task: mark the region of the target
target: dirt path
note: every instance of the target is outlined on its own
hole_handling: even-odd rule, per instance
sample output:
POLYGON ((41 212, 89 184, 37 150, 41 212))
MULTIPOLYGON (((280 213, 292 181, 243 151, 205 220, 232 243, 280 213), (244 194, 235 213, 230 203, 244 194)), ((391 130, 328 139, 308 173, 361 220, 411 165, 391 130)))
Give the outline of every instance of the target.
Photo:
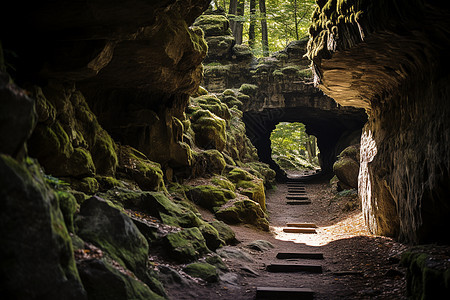
POLYGON ((224 280, 217 284, 206 284, 187 289, 169 290, 172 299, 255 299, 257 286, 286 287, 300 287, 309 288, 314 291, 314 299, 406 299, 405 288, 404 270, 398 266, 398 255, 406 247, 387 238, 370 235, 364 228, 362 216, 353 197, 335 197, 328 183, 306 184, 306 193, 312 203, 308 205, 286 205, 287 184, 279 184, 276 189, 267 193, 267 206, 271 228, 271 232, 261 232, 249 226, 232 226, 240 243, 231 249, 239 249, 250 257, 252 261, 233 258, 225 259, 230 268, 231 273, 223 275, 224 280), (306 263, 322 265, 322 274, 294 273, 271 273, 266 270, 266 266, 272 263, 292 263, 297 264, 306 263), (289 222, 313 222, 318 226, 316 234, 285 233, 281 230, 289 222), (291 259, 287 261, 275 258, 278 252, 310 252, 323 253, 324 260, 291 259), (248 244, 257 240, 269 241, 275 247, 260 251, 248 248, 248 244))

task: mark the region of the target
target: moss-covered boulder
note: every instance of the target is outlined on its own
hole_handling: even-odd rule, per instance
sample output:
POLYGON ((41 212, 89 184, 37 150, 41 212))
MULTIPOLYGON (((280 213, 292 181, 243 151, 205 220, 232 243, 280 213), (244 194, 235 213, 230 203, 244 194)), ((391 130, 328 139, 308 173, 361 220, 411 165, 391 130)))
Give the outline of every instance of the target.
POLYGON ((227 177, 237 186, 238 192, 248 197, 259 204, 264 211, 266 209, 265 202, 265 192, 264 183, 263 179, 258 178, 242 168, 236 167, 231 170, 228 174, 227 177))
POLYGON ((337 161, 333 164, 333 170, 339 180, 338 184, 338 188, 341 190, 345 189, 358 188, 359 162, 359 145, 352 145, 343 150, 339 156, 337 161))
POLYGON ((202 28, 206 36, 216 36, 231 35, 231 30, 229 27, 229 21, 225 16, 221 15, 211 15, 203 14, 196 19, 194 25, 202 28))
POLYGON ((236 238, 235 233, 229 226, 222 221, 216 220, 213 221, 209 223, 209 224, 213 226, 217 231, 221 240, 222 240, 228 245, 233 245, 237 243, 238 242, 236 238))
POLYGON ((145 284, 141 281, 128 275, 120 269, 116 268, 104 260, 96 259, 90 260, 82 260, 77 263, 77 267, 80 273, 81 279, 90 299, 100 300, 107 299, 119 299, 130 300, 134 299, 151 300, 162 300, 166 298, 154 292, 145 284))
POLYGON ((76 219, 77 234, 84 240, 92 243, 104 251, 123 266, 138 274, 144 274, 147 267, 148 255, 148 245, 147 241, 137 228, 129 217, 116 208, 111 205, 104 199, 95 196, 83 202, 80 208, 80 212, 76 219))
POLYGON ((197 177, 203 176, 207 174, 218 174, 218 175, 222 174, 226 166, 226 162, 224 156, 219 151, 214 149, 209 149, 211 150, 207 150, 194 153, 195 158, 195 162, 192 168, 192 176, 197 177))
POLYGON ((250 96, 255 96, 257 91, 258 91, 258 86, 256 85, 244 83, 240 86, 239 91, 241 93, 250 96))
POLYGON ((191 201, 203 207, 213 211, 229 201, 230 199, 234 199, 237 195, 232 191, 215 186, 209 185, 200 185, 191 188, 187 193, 187 195, 191 201))
POLYGON ((182 227, 189 227, 200 226, 203 222, 195 213, 188 208, 182 206, 168 198, 163 192, 150 192, 134 191, 122 189, 115 189, 107 192, 106 197, 126 208, 138 209, 149 214, 150 215, 159 219, 164 223, 168 225, 182 227))
POLYGON ((258 203, 252 200, 248 199, 243 199, 241 200, 233 201, 220 209, 215 214, 218 219, 222 220, 227 223, 232 224, 237 224, 244 223, 253 225, 258 228, 267 231, 269 230, 269 223, 264 212, 261 207, 258 203))
POLYGON ((235 192, 236 188, 234 184, 225 177, 223 176, 215 176, 211 179, 211 183, 212 183, 215 185, 233 192, 235 192))
POLYGON ((199 109, 192 114, 191 119, 193 131, 195 132, 195 140, 196 144, 202 148, 207 149, 216 149, 220 151, 224 149, 226 142, 226 133, 225 135, 226 124, 225 120, 212 113, 209 110, 199 109))
POLYGON ((204 280, 209 283, 218 282, 219 278, 219 275, 216 268, 212 265, 208 263, 193 263, 188 265, 182 270, 193 277, 200 278, 204 280))
POLYGON ((402 254, 401 265, 407 268, 406 278, 407 282, 407 294, 410 299, 442 299, 449 295, 450 295, 450 267, 448 249, 434 245, 429 245, 429 247, 418 246, 402 254))
POLYGON ((164 237, 164 245, 166 250, 169 257, 176 261, 183 263, 190 262, 195 260, 208 253, 209 251, 206 245, 206 242, 201 232, 196 226, 192 228, 187 228, 175 233, 170 233, 164 237))
POLYGON ((149 191, 160 191, 165 189, 162 170, 160 164, 151 161, 142 153, 130 146, 123 146, 118 146, 119 160, 119 166, 118 171, 136 182, 142 190, 149 191))
POLYGON ((220 238, 220 235, 215 227, 205 222, 205 223, 200 226, 199 227, 199 231, 200 230, 205 240, 206 244, 209 249, 213 251, 226 243, 220 238))
POLYGON ((74 223, 73 221, 74 215, 77 209, 77 202, 75 198, 71 193, 64 191, 57 191, 56 193, 59 205, 60 208, 64 218, 64 221, 69 232, 74 233, 74 223))
POLYGON ((221 100, 214 95, 203 95, 196 98, 192 98, 191 101, 192 102, 198 105, 203 109, 208 110, 218 116, 226 120, 228 120, 231 118, 231 114, 226 104, 221 102, 221 100))
MULTIPOLYGON (((2 208, 0 212, 0 260, 2 279, 0 285, 1 294, 8 299, 87 299, 76 268, 71 240, 66 227, 63 215, 59 209, 58 200, 55 194, 46 183, 39 166, 29 159, 24 162, 19 162, 4 154, 0 154, 0 198, 2 202, 2 208)), ((72 209, 68 208, 66 216, 70 219, 72 209)))
POLYGON ((31 90, 37 99, 37 109, 39 113, 37 126, 29 142, 30 155, 39 159, 47 172, 55 176, 79 178, 77 177, 90 177, 96 174, 107 176, 114 176, 117 164, 117 155, 114 142, 107 132, 100 126, 95 115, 91 111, 83 95, 72 86, 52 82, 43 89, 35 87, 31 90))

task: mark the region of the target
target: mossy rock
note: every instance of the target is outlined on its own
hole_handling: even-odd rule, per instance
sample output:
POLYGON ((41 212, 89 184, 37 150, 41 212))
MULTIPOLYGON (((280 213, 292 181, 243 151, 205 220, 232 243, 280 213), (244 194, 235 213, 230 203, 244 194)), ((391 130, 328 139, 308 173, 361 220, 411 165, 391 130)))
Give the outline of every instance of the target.
POLYGON ((205 109, 226 120, 228 120, 231 118, 231 114, 229 110, 227 105, 221 102, 221 100, 214 95, 203 95, 192 99, 192 103, 196 103, 203 109, 205 109))
MULTIPOLYGON (((400 264, 407 268, 406 276, 407 286, 407 295, 412 299, 441 299, 445 295, 450 295, 450 269, 448 266, 448 254, 443 259, 442 254, 435 255, 426 250, 426 247, 418 246, 402 254, 402 255, 400 264)), ((448 252, 448 250, 444 248, 444 250, 439 250, 436 252, 448 252)), ((437 245, 433 247, 438 249, 437 245)))
POLYGON ((195 153, 195 161, 193 169, 193 174, 195 177, 202 176, 206 174, 218 174, 218 175, 222 174, 226 166, 226 163, 223 155, 219 151, 214 149, 210 149, 195 153))
POLYGON ((214 176, 211 180, 211 182, 215 185, 233 192, 237 191, 236 190, 236 188, 234 184, 225 177, 223 176, 214 176))
POLYGON ((255 177, 247 171, 241 168, 237 167, 235 168, 233 168, 227 175, 228 179, 232 182, 237 183, 240 181, 249 181, 254 179, 255 177))
POLYGON ((77 202, 75 198, 71 193, 64 191, 56 191, 56 193, 59 205, 60 208, 64 218, 64 221, 69 232, 73 233, 75 232, 74 227, 74 223, 73 221, 74 215, 77 209, 77 202))
POLYGON ((93 259, 78 262, 77 266, 79 270, 81 279, 90 299, 110 299, 139 300, 164 300, 166 298, 157 294, 141 281, 129 276, 125 273, 120 271, 104 260, 93 259))
POLYGON ((231 30, 229 27, 229 21, 225 16, 221 15, 210 15, 204 14, 195 19, 194 25, 202 28, 206 36, 216 36, 231 35, 231 30))
POLYGON ((238 187, 239 193, 240 193, 248 197, 254 201, 260 204, 261 208, 265 211, 266 210, 265 199, 265 190, 263 182, 263 180, 258 178, 256 178, 251 181, 240 181, 235 185, 238 187))
POLYGON ((113 177, 109 176, 101 176, 97 175, 99 176, 95 176, 95 178, 99 184, 99 190, 103 192, 112 189, 116 187, 123 187, 124 185, 121 181, 113 177))
POLYGON ((220 151, 224 149, 226 142, 226 133, 225 135, 226 124, 225 120, 210 112, 209 110, 199 109, 193 113, 191 119, 192 125, 195 135, 195 141, 198 146, 205 149, 216 149, 220 151))
POLYGON ((229 201, 230 199, 234 199, 237 195, 232 191, 215 186, 207 185, 200 185, 191 188, 187 193, 188 198, 195 203, 209 210, 213 211, 229 201))
POLYGON ((129 217, 103 199, 95 196, 83 202, 80 208, 80 212, 76 218, 76 233, 84 240, 92 243, 107 253, 115 260, 123 266, 140 275, 144 274, 147 267, 148 255, 148 245, 147 241, 129 217))
POLYGON ((243 102, 239 100, 239 99, 234 96, 230 96, 228 95, 224 97, 223 98, 223 103, 225 103, 230 109, 235 106, 239 109, 242 109, 243 105, 243 102))
POLYGON ((163 175, 160 164, 151 161, 142 153, 130 146, 124 146, 120 145, 118 148, 119 156, 120 157, 119 162, 120 171, 126 175, 127 175, 138 184, 141 189, 147 191, 158 191, 165 190, 163 175))
POLYGON ((200 278, 210 283, 218 282, 219 278, 219 275, 215 266, 211 265, 207 263, 193 263, 188 265, 182 270, 186 273, 191 276, 196 278, 200 278))
POLYGON ((115 189, 107 192, 106 197, 117 203, 120 203, 123 207, 141 210, 161 220, 164 224, 181 227, 192 227, 201 225, 203 222, 194 212, 172 201, 162 192, 150 192, 134 191, 122 189, 115 189))
MULTIPOLYGON (((3 273, 8 275, 2 282, 2 295, 24 299, 86 299, 86 293, 81 283, 74 259, 72 242, 65 224, 65 220, 58 204, 57 196, 44 179, 40 166, 32 159, 27 159, 23 162, 18 162, 8 155, 0 154, 0 198, 2 202, 2 208, 0 212, 0 263, 3 273)), ((70 215, 72 211, 70 207, 68 211, 70 215)))
POLYGON ((236 238, 235 233, 227 224, 222 221, 216 220, 213 221, 208 224, 210 224, 216 229, 219 234, 220 239, 224 241, 227 245, 233 245, 237 243, 238 242, 236 238))
POLYGON ((255 96, 258 89, 258 87, 257 85, 249 84, 243 83, 239 89, 239 92, 246 95, 251 96, 255 96))
POLYGON ((235 97, 236 96, 236 92, 234 90, 230 89, 227 89, 225 90, 221 93, 225 96, 231 96, 235 97))
POLYGON ((80 179, 74 178, 65 178, 63 177, 62 179, 70 184, 70 187, 75 190, 86 194, 91 195, 95 194, 99 189, 99 184, 96 179, 97 178, 91 177, 85 177, 80 179))
POLYGON ((195 260, 210 252, 209 251, 206 245, 206 242, 201 232, 196 226, 192 228, 187 228, 175 233, 170 233, 164 237, 164 245, 167 252, 170 257, 176 261, 183 263, 190 262, 195 260))
POLYGON ((206 262, 207 263, 214 266, 215 267, 219 270, 224 272, 228 272, 229 270, 229 269, 220 256, 216 255, 210 255, 212 256, 207 256, 205 260, 206 262))
POLYGON ((227 223, 232 224, 237 224, 244 223, 253 225, 258 228, 267 231, 269 230, 269 223, 264 212, 261 207, 258 203, 252 200, 244 199, 233 202, 232 204, 218 210, 215 215, 218 219, 222 220, 227 223))
POLYGON ((221 240, 220 236, 217 230, 211 225, 205 222, 205 223, 200 226, 199 227, 199 231, 200 230, 205 240, 207 246, 212 252, 226 243, 222 240, 221 240))

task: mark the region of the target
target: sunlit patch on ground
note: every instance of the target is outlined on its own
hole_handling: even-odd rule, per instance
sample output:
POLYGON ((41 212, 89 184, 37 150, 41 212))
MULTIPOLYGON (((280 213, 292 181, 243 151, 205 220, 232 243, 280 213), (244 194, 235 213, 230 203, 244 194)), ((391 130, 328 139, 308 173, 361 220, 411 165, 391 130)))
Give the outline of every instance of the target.
POLYGON ((317 234, 289 233, 282 232, 284 227, 272 226, 271 229, 276 239, 284 241, 291 241, 295 243, 300 243, 312 246, 321 246, 337 240, 359 236, 370 236, 375 236, 369 233, 364 224, 364 220, 362 212, 356 212, 345 219, 330 226, 320 227, 316 228, 317 234))

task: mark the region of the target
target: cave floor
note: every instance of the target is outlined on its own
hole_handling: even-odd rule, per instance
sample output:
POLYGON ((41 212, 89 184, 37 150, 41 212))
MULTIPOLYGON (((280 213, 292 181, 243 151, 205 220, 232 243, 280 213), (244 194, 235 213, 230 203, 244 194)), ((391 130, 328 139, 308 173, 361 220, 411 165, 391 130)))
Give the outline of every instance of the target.
MULTIPOLYGON (((257 287, 309 288, 313 290, 315 299, 406 299, 406 290, 405 269, 398 265, 400 254, 406 250, 406 246, 384 237, 371 235, 365 228, 362 214, 355 195, 336 196, 328 182, 306 184, 306 193, 312 203, 308 205, 286 205, 286 197, 288 189, 287 184, 278 184, 276 188, 267 192, 267 208, 271 227, 269 232, 263 232, 246 225, 232 226, 240 243, 232 248, 237 248, 251 257, 253 261, 244 261, 236 258, 224 259, 232 273, 223 274, 219 283, 208 284, 199 282, 190 286, 174 285, 168 287, 169 299, 255 299, 257 287), (271 264, 313 264, 322 266, 322 273, 269 273, 265 267, 271 264), (292 233, 284 233, 283 229, 287 223, 305 222, 317 224, 316 234, 292 233), (323 253, 324 259, 319 260, 297 259, 276 259, 278 252, 308 252, 323 253), (264 251, 251 250, 245 245, 256 240, 267 240, 275 247, 264 251)), ((212 215, 202 211, 204 218, 212 220, 212 215)), ((275 297, 279 300, 285 298, 275 297)))

